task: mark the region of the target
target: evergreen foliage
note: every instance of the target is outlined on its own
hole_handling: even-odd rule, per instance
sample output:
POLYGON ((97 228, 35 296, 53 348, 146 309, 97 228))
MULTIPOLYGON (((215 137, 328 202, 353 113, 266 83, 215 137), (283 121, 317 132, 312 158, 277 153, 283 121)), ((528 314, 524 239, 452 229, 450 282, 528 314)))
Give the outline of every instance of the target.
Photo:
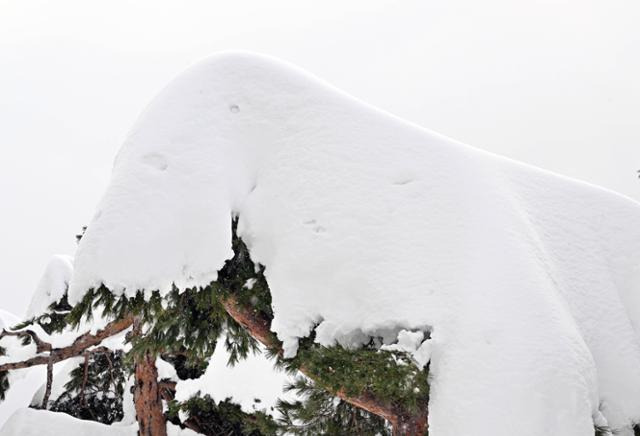
MULTIPOLYGON (((8 372, 4 371, 0 373, 0 401, 4 401, 7 390, 8 392, 9 387, 8 372)), ((0 353, 1 356, 3 354, 1 353, 0 353)))
MULTIPOLYGON (((223 267, 218 273, 218 279, 211 284, 217 293, 218 298, 232 295, 241 306, 251 309, 256 316, 269 320, 273 319, 273 313, 271 305, 271 294, 264 273, 264 266, 255 264, 251 259, 247 246, 237 234, 237 218, 233 218, 232 223, 232 247, 234 254, 232 258, 226 261, 223 267)), ((257 352, 259 349, 255 340, 249 333, 232 318, 228 316, 225 346, 230 355, 229 363, 234 364, 238 361, 247 357, 250 352, 257 352)))
POLYGON ((50 305, 46 313, 35 318, 35 322, 48 334, 50 334, 63 331, 67 324, 67 316, 72 308, 68 301, 68 296, 66 292, 60 300, 50 305))
POLYGON ((179 379, 181 380, 196 379, 203 375, 209 363, 207 360, 203 360, 189 359, 185 352, 178 352, 176 353, 165 353, 160 356, 163 360, 171 364, 174 368, 179 379))
POLYGON ((413 412, 427 404, 429 392, 428 377, 428 369, 420 370, 408 355, 402 352, 377 350, 373 340, 364 348, 351 350, 338 345, 326 347, 313 343, 312 337, 302 341, 296 357, 286 364, 293 368, 304 366, 313 377, 317 386, 332 392, 342 391, 351 396, 360 396, 366 393, 374 395, 387 404, 393 404, 395 408, 413 412))
POLYGON ((258 350, 257 343, 244 328, 228 315, 221 303, 220 297, 233 292, 241 303, 251 307, 256 311, 272 318, 271 299, 263 273, 264 267, 256 268, 250 258, 247 247, 234 233, 238 220, 234 220, 233 258, 227 261, 218 274, 218 280, 204 287, 187 289, 181 292, 176 287, 162 298, 158 292, 137 292, 134 297, 116 296, 104 286, 88 290, 81 301, 69 312, 66 321, 73 326, 77 326, 84 319, 90 320, 96 310, 108 318, 119 319, 129 316, 139 317, 144 326, 142 334, 132 339, 133 347, 130 353, 172 354, 181 354, 190 362, 205 362, 213 353, 218 339, 224 334, 226 347, 230 354, 230 360, 232 364, 258 350), (254 286, 245 286, 250 282, 254 286))
MULTIPOLYGON (((4 401, 6 393, 10 387, 8 377, 8 372, 4 371, 0 371, 0 402, 4 401)), ((0 357, 5 356, 6 354, 6 350, 4 347, 0 346, 0 357)))
POLYGON ((127 373, 123 360, 123 353, 119 351, 113 352, 108 350, 91 353, 88 357, 87 366, 82 363, 70 372, 70 380, 65 385, 65 392, 50 405, 50 410, 66 413, 77 418, 95 421, 107 424, 119 421, 123 418, 123 407, 122 403, 127 373))
POLYGON ((306 436, 324 435, 331 436, 341 436, 346 434, 363 436, 390 435, 391 433, 384 419, 353 406, 346 402, 332 396, 324 389, 319 388, 309 379, 299 376, 294 382, 287 386, 286 390, 294 391, 305 400, 292 402, 280 400, 277 407, 282 417, 279 421, 281 431, 287 434, 306 436))
POLYGON ((232 294, 242 306, 251 308, 257 314, 268 319, 273 319, 271 294, 264 273, 264 265, 256 265, 251 259, 248 248, 244 242, 237 234, 237 218, 233 218, 232 223, 232 247, 234 254, 232 258, 226 261, 223 267, 218 273, 218 279, 212 284, 218 292, 224 295, 232 294))
POLYGON ((179 423, 178 416, 180 412, 187 415, 185 422, 189 421, 189 427, 194 429, 203 434, 213 436, 225 435, 232 436, 275 436, 278 432, 279 426, 270 416, 261 411, 256 411, 250 414, 242 411, 240 406, 232 402, 230 397, 217 403, 208 395, 203 396, 197 395, 182 403, 170 402, 168 416, 173 422, 179 423))

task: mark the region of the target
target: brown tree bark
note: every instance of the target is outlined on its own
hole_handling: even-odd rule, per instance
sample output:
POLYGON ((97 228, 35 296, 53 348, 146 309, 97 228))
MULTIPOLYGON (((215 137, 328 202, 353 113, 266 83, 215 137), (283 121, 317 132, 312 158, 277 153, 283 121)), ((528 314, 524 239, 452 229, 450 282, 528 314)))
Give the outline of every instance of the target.
POLYGON ((413 435, 420 436, 426 435, 427 425, 427 419, 426 408, 424 412, 414 415, 398 415, 394 421, 390 421, 392 424, 392 435, 395 436, 415 436, 413 435))
MULTIPOLYGON (((422 436, 426 434, 427 428, 427 404, 423 409, 413 414, 398 409, 393 405, 385 402, 366 392, 358 396, 351 396, 342 391, 332 392, 337 397, 353 405, 385 419, 392 425, 394 436, 422 436)), ((222 304, 229 315, 242 326, 258 341, 267 347, 282 353, 282 345, 270 328, 270 321, 251 308, 244 307, 232 296, 222 297, 222 304)), ((314 376, 303 364, 298 370, 313 380, 314 376)))
POLYGON ((155 357, 148 353, 135 358, 135 380, 134 399, 136 414, 136 418, 139 426, 138 435, 143 436, 166 436, 167 432, 165 418, 163 413, 162 402, 157 370, 155 363, 155 357))
MULTIPOLYGON (((51 360, 52 364, 83 354, 86 349, 99 344, 105 339, 121 332, 130 327, 134 320, 130 317, 113 321, 100 330, 95 334, 87 332, 76 338, 72 344, 66 347, 52 349, 50 344, 34 339, 37 345, 37 353, 50 350, 49 354, 40 354, 27 360, 16 362, 12 362, 0 365, 0 372, 31 367, 39 365, 48 365, 51 360)), ((0 338, 4 336, 14 336, 20 334, 26 334, 33 337, 34 333, 29 331, 19 332, 14 332, 3 330, 0 334, 0 338)))
POLYGON ((43 398, 41 406, 42 409, 48 409, 49 398, 50 398, 53 380, 53 363, 50 358, 47 367, 47 376, 45 392, 43 398))
POLYGON ((80 403, 82 407, 87 407, 86 397, 85 393, 88 380, 89 361, 90 353, 85 351, 84 355, 83 372, 83 379, 81 387, 80 398, 80 403))

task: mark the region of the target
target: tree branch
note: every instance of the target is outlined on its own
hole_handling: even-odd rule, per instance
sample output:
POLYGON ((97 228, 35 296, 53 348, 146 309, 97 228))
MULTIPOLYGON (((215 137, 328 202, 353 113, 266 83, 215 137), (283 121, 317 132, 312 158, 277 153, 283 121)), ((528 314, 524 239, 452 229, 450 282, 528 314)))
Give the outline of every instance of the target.
POLYGON ((86 398, 85 393, 86 387, 88 380, 88 374, 89 358, 90 354, 88 351, 84 351, 83 373, 83 377, 80 394, 80 402, 82 407, 86 407, 86 398))
POLYGON ((42 402, 41 408, 46 410, 48 407, 49 398, 51 394, 52 385, 53 381, 53 362, 50 354, 49 359, 47 366, 47 376, 46 387, 42 402))
MULTIPOLYGON (((48 355, 39 355, 23 361, 7 363, 0 365, 0 372, 31 367, 39 365, 48 365, 50 360, 52 365, 63 360, 83 354, 86 349, 99 344, 105 339, 115 335, 125 330, 131 326, 133 321, 132 317, 122 318, 109 323, 95 334, 87 332, 76 338, 71 345, 61 348, 53 348, 48 355)), ((15 332, 9 332, 8 335, 16 336, 15 332)), ((5 329, 2 334, 7 334, 5 329)))
MULTIPOLYGON (((267 347, 282 355, 283 351, 282 345, 270 328, 271 321, 252 308, 243 307, 234 296, 225 296, 220 299, 223 306, 229 315, 242 326, 257 340, 267 347)), ((407 433, 401 428, 406 427, 404 423, 408 420, 413 421, 418 421, 426 427, 426 416, 414 417, 404 411, 399 410, 393 405, 379 399, 370 393, 366 392, 356 396, 348 395, 343 389, 331 393, 346 402, 383 418, 390 422, 394 429, 394 434, 415 434, 411 432, 407 433)), ((299 369, 301 373, 314 380, 314 374, 303 364, 299 369)))
POLYGON ((20 337, 29 336, 33 340, 36 345, 36 349, 37 353, 45 352, 46 351, 50 351, 52 347, 51 344, 40 339, 39 337, 34 331, 26 329, 27 330, 13 331, 4 329, 0 334, 0 339, 6 336, 13 336, 20 337))

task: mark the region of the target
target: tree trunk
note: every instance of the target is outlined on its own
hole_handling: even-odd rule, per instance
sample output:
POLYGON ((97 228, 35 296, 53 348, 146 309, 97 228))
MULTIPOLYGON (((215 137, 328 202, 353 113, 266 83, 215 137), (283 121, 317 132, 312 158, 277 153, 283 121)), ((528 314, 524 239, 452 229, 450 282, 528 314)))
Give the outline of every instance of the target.
POLYGON ((394 419, 390 421, 392 425, 392 436, 422 436, 427 435, 427 419, 426 415, 399 415, 394 419))
POLYGON ((51 394, 52 385, 53 379, 53 361, 50 356, 47 366, 47 376, 46 387, 42 402, 41 409, 48 409, 49 398, 51 394))
POLYGON ((162 403, 158 381, 158 375, 154 357, 150 354, 146 354, 135 358, 135 381, 134 400, 136 413, 136 417, 139 427, 138 436, 167 436, 165 416, 164 418, 162 403))

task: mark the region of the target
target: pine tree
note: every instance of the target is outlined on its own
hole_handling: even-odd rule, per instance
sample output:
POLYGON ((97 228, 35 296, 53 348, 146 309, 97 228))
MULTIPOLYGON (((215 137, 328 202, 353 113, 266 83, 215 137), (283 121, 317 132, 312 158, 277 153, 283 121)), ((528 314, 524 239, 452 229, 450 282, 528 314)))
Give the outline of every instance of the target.
MULTIPOLYGON (((73 413, 104 422, 114 422, 121 410, 123 372, 119 372, 116 384, 111 381, 115 361, 135 378, 134 402, 141 435, 166 435, 166 419, 208 434, 225 421, 236 434, 273 434, 286 431, 302 434, 339 434, 340 427, 352 434, 387 434, 390 428, 393 434, 426 434, 426 414, 428 398, 428 369, 421 369, 404 353, 378 350, 379 338, 372 338, 367 346, 357 350, 346 349, 340 346, 324 347, 313 342, 313 335, 301 341, 297 357, 284 359, 281 343, 270 329, 272 318, 271 297, 263 266, 253 264, 246 245, 236 234, 237 218, 232 225, 234 255, 218 273, 218 279, 207 286, 180 291, 176 288, 163 297, 157 292, 139 292, 134 296, 116 295, 104 286, 88 290, 79 303, 71 307, 65 298, 51 306, 47 312, 2 335, 18 336, 27 344, 35 342, 38 350, 35 357, 26 361, 0 365, 0 395, 9 388, 5 371, 41 364, 48 366, 74 356, 88 355, 86 363, 75 369, 64 396, 53 400, 53 409, 67 411, 79 401, 91 409, 73 413), (171 386, 157 379, 156 359, 163 358, 173 364, 181 377, 194 377, 203 372, 218 343, 226 347, 231 365, 259 350, 258 342, 264 346, 275 365, 294 374, 304 374, 290 387, 301 394, 302 401, 278 404, 284 420, 276 424, 265 415, 241 413, 229 400, 216 404, 211 398, 196 396, 181 404, 172 399, 171 386), (54 349, 28 327, 37 324, 51 334, 89 322, 96 314, 111 321, 95 334, 83 333, 69 347, 54 349), (105 349, 103 354, 96 352, 103 339, 128 330, 126 338, 131 347, 125 354, 105 349), (177 411, 182 410, 189 418, 179 423, 177 411), (170 404, 168 416, 163 413, 163 403, 170 404), (249 280, 254 286, 245 287, 249 280)), ((49 398, 46 392, 43 407, 49 407, 49 398)), ((50 392, 50 375, 46 383, 50 392)))

